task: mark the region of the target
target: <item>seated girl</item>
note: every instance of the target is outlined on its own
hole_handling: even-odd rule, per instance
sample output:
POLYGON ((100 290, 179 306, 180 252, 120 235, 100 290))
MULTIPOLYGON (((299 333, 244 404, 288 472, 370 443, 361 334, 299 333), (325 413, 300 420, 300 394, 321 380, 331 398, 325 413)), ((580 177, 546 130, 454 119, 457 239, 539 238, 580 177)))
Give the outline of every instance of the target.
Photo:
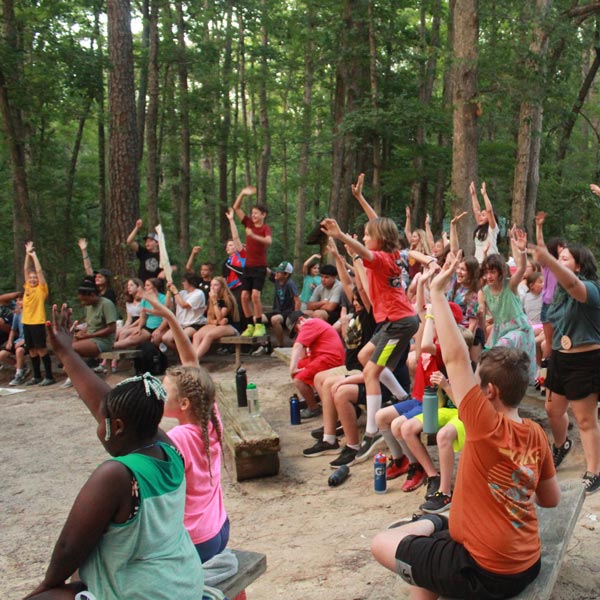
POLYGON ((176 589, 178 598, 197 600, 202 597, 204 576, 201 563, 183 523, 185 500, 185 481, 183 460, 169 438, 158 426, 163 414, 165 392, 159 381, 148 374, 127 379, 113 389, 95 375, 72 348, 67 308, 64 304, 59 318, 54 306, 54 326, 47 328, 49 340, 56 355, 63 364, 79 395, 98 422, 97 435, 102 444, 113 457, 100 465, 92 474, 79 493, 56 544, 44 579, 27 598, 46 599, 74 599, 77 593, 86 590, 101 600, 119 600, 131 598, 171 599, 176 589), (66 583, 78 571, 80 581, 66 583))

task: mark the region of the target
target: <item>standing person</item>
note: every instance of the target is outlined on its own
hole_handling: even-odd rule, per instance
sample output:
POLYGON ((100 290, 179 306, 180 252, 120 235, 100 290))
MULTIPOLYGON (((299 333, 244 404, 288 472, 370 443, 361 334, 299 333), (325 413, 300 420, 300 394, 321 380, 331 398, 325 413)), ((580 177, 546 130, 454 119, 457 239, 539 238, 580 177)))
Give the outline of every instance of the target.
POLYGON ((481 265, 486 255, 498 254, 497 242, 499 231, 499 227, 496 216, 491 202, 487 194, 485 182, 482 182, 481 191, 485 208, 481 209, 477 195, 474 182, 471 182, 469 189, 471 195, 473 212, 477 226, 473 233, 475 244, 475 257, 481 265))
POLYGON ((35 600, 62 599, 74 600, 78 593, 87 590, 97 599, 120 600, 137 598, 197 600, 203 596, 204 578, 201 562, 184 526, 186 490, 183 458, 159 425, 163 415, 165 392, 159 380, 147 374, 127 379, 112 389, 92 372, 73 349, 68 331, 68 311, 65 304, 59 318, 55 313, 53 327, 47 327, 53 349, 63 364, 79 395, 98 423, 96 434, 111 458, 97 467, 79 492, 56 544, 43 580, 26 598, 35 600), (66 582, 77 573, 76 581, 66 582))
POLYGON ((542 245, 535 248, 536 259, 556 276, 558 287, 548 313, 548 318, 553 327, 552 349, 546 381, 548 393, 545 405, 553 437, 552 453, 555 467, 560 465, 572 447, 572 442, 567 436, 569 420, 566 409, 571 408, 578 425, 586 463, 586 471, 582 479, 588 495, 600 489, 600 431, 597 412, 600 384, 600 289, 595 258, 588 248, 577 244, 569 244, 568 248, 563 248, 557 261, 542 245))
POLYGON ((24 288, 22 320, 24 328, 25 345, 31 360, 33 376, 25 385, 34 385, 47 386, 56 383, 53 377, 50 357, 46 345, 46 314, 44 304, 48 296, 48 288, 41 265, 36 253, 33 242, 29 241, 25 245, 26 250, 24 264, 24 288), (43 380, 41 373, 41 362, 43 362, 45 374, 43 380))
POLYGON ((241 307, 242 282, 242 278, 246 260, 246 250, 240 239, 235 221, 233 208, 229 208, 226 213, 230 228, 231 235, 231 239, 227 240, 225 249, 227 257, 222 266, 222 276, 226 279, 228 287, 233 294, 239 307, 241 307))
POLYGON ((360 256, 367 270, 369 294, 371 298, 375 320, 381 327, 361 352, 360 360, 363 365, 367 397, 367 420, 365 433, 358 453, 356 457, 359 462, 364 455, 370 454, 376 441, 377 426, 374 416, 381 406, 381 391, 380 382, 388 385, 382 375, 393 377, 391 373, 418 328, 419 320, 402 287, 402 272, 399 245, 399 232, 394 222, 390 218, 378 217, 367 222, 364 235, 364 245, 350 236, 342 232, 334 219, 323 219, 322 230, 328 235, 345 243, 353 252, 360 256))
POLYGON ((272 235, 270 227, 264 223, 267 216, 267 208, 262 205, 252 206, 250 218, 246 215, 241 207, 241 203, 244 197, 255 194, 257 189, 253 186, 247 186, 241 190, 233 205, 233 209, 246 229, 246 249, 247 253, 246 262, 242 279, 243 288, 242 295, 242 312, 248 322, 246 328, 241 335, 247 337, 266 335, 266 329, 261 320, 263 313, 261 299, 261 292, 266 278, 267 260, 267 248, 272 244, 272 235))
POLYGON ((145 236, 143 248, 136 240, 136 237, 143 225, 143 221, 139 218, 135 224, 126 241, 129 246, 135 253, 139 261, 138 277, 144 282, 148 279, 158 277, 161 271, 159 249, 158 236, 155 232, 150 232, 145 236))

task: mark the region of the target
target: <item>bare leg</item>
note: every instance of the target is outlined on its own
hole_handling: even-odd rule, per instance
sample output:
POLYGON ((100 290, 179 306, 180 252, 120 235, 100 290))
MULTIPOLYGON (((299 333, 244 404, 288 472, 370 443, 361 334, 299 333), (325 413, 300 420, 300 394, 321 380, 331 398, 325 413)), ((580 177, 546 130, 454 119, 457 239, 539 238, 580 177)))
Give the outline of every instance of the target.
POLYGON ((294 377, 293 382, 300 395, 306 400, 309 409, 314 410, 317 408, 317 404, 313 389, 311 386, 294 377))
POLYGON ((598 422, 597 413, 598 393, 590 395, 584 399, 571 402, 571 406, 578 425, 586 462, 587 471, 594 474, 598 473, 599 466, 600 444, 600 428, 598 422))
POLYGON ((550 428, 552 432, 554 445, 557 447, 561 447, 567 439, 568 426, 569 422, 567 411, 569 403, 564 396, 548 390, 548 395, 545 404, 545 408, 548 416, 550 428))
POLYGON ((334 402, 337 413, 343 427, 347 445, 356 446, 360 443, 356 414, 354 406, 358 400, 358 385, 354 384, 340 385, 334 395, 334 402))
POLYGON ((262 308, 261 297, 261 291, 253 289, 251 295, 252 302, 253 308, 253 315, 256 323, 261 323, 262 308))
POLYGON ((439 491, 449 496, 452 488, 452 480, 454 468, 455 456, 453 448, 453 443, 457 436, 457 431, 453 425, 449 424, 439 430, 436 438, 438 447, 440 471, 440 484, 439 491))

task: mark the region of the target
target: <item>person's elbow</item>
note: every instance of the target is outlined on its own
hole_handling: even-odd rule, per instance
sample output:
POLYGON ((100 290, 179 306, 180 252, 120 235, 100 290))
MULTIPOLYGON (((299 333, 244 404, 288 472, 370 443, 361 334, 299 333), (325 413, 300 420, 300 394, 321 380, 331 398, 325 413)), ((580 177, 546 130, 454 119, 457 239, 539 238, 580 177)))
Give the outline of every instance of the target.
POLYGON ((549 479, 539 482, 535 492, 535 501, 538 506, 545 508, 552 508, 558 506, 560 499, 560 488, 556 476, 549 479))

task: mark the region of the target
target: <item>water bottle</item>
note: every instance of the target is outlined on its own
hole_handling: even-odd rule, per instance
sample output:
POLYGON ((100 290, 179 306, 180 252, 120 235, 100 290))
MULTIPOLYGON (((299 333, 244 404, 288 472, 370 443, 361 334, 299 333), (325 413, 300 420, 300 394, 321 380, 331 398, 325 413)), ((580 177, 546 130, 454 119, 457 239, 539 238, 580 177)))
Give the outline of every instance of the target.
POLYGON ((253 383, 249 383, 246 390, 248 406, 249 410, 251 416, 258 416, 260 413, 259 405, 258 392, 256 385, 253 383))
POLYGON ((438 401, 437 388, 435 387, 427 386, 424 391, 422 404, 423 406, 423 432, 427 434, 435 434, 438 430, 438 401))
POLYGON ((300 406, 300 402, 298 396, 294 393, 290 398, 289 402, 290 404, 290 421, 291 425, 297 425, 301 424, 300 406))
POLYGON ((346 465, 342 465, 333 472, 328 479, 328 485, 331 487, 335 487, 340 485, 348 478, 350 471, 349 467, 346 465))
POLYGON ((245 368, 239 367, 236 372, 236 385, 237 401, 238 407, 247 407, 248 405, 246 389, 247 391, 247 377, 245 368))
POLYGON ((377 493, 386 493, 387 485, 386 476, 387 466, 386 462, 387 460, 386 455, 381 453, 377 453, 374 458, 374 491, 377 493))

